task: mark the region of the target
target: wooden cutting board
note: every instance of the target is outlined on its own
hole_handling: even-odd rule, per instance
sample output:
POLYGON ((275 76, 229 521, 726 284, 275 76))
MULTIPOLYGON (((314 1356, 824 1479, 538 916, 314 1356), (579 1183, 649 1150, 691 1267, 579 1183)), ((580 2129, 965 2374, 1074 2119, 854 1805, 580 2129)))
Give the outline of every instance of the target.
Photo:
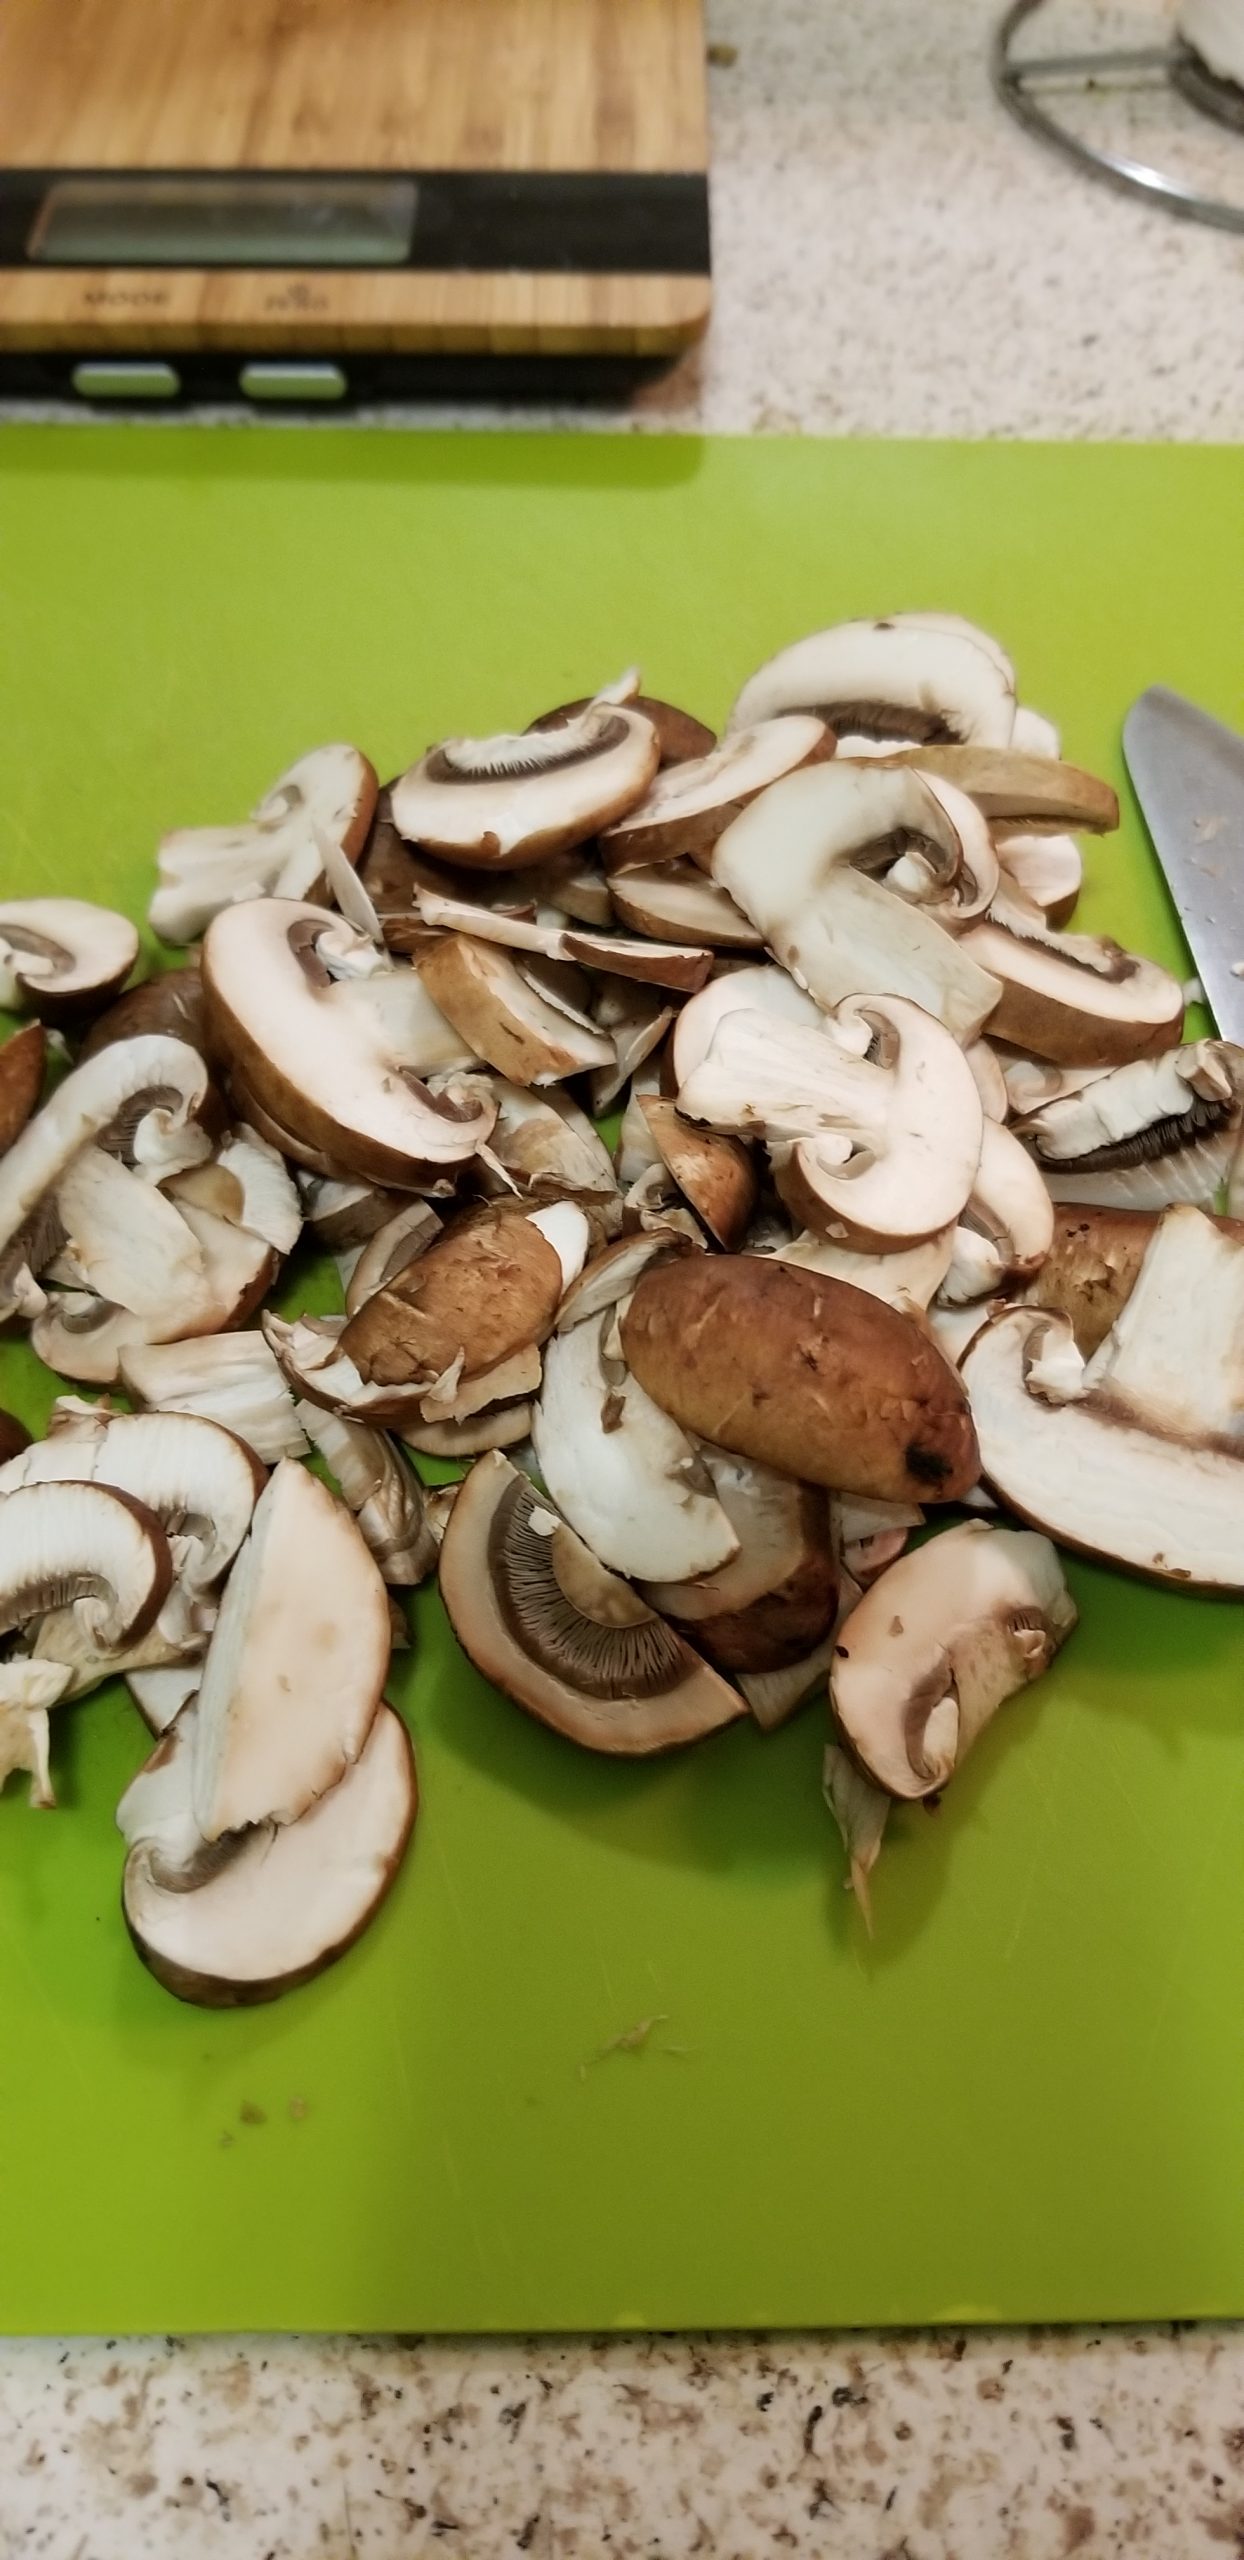
MULTIPOLYGON (((579 1753, 495 1695, 461 1661, 430 1591, 393 1691, 416 1735, 424 1802, 411 1861, 377 1927, 335 1971, 270 2010, 214 2016, 179 2007, 144 1974, 124 1938, 113 1809, 146 1744, 120 1691, 57 1713, 58 1813, 34 1815, 13 1780, 0 1803, 0 2329, 93 2330, 320 2326, 394 2330, 1137 2318, 1244 2313, 1244 1612, 1073 1567, 1083 1626, 1048 1679, 1005 1709, 936 1814, 899 1812, 877 1873, 872 1944, 843 1894, 841 1857, 820 1797, 821 1717, 815 1708, 773 1738, 742 1727, 657 1767, 620 1766, 579 1753)), ((326 737, 353 737, 389 772, 446 731, 517 724, 640 661, 649 684, 718 723, 742 675, 787 639, 839 615, 925 605, 972 614, 1013 646, 1026 698, 1062 722, 1069 754, 1120 779, 1120 715, 1144 683, 1163 678, 1239 723, 1244 539, 1240 457, 1232 451, 68 430, 0 435, 0 878, 6 891, 75 890, 143 911, 162 828, 235 817, 297 752, 326 737)), ((1119 838, 1091 847, 1083 918, 1182 966, 1178 936, 1130 802, 1119 838)), ((44 1414, 52 1383, 11 1345, 0 1348, 0 1398, 44 1414)), ((329 1297, 298 1263, 283 1298, 329 1297)))
POLYGON ((346 0, 52 0, 6 0, 0 16, 0 353, 404 355, 429 351, 654 356, 682 345, 703 328, 709 309, 704 40, 699 0, 346 0), (302 188, 303 215, 279 210, 291 239, 307 236, 286 267, 270 244, 251 265, 281 182, 302 188), (357 188, 385 180, 410 184, 393 221, 357 188), (179 230, 191 237, 184 264, 150 264, 152 243, 179 230), (323 242, 347 226, 355 262, 324 263, 323 242), (109 237, 123 245, 102 264, 109 237))

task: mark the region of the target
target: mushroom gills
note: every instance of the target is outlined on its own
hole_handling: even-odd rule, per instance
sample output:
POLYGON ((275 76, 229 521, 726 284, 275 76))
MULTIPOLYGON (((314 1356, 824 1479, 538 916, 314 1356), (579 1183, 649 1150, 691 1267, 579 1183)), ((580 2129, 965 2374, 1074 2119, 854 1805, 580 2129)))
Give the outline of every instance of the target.
POLYGON ((533 1715, 586 1748, 626 1756, 647 1756, 700 1738, 741 1717, 745 1704, 627 1584, 611 1573, 504 1456, 494 1453, 479 1460, 458 1493, 441 1546, 441 1595, 460 1643, 480 1671, 533 1715))
POLYGON ((1034 1154, 1054 1200, 1156 1210, 1180 1202, 1212 1208, 1220 1186, 1231 1173, 1240 1148, 1244 1109, 1244 1050, 1224 1041, 1204 1040, 1103 1072, 1076 1091, 1033 1104, 1016 1131, 1034 1154))

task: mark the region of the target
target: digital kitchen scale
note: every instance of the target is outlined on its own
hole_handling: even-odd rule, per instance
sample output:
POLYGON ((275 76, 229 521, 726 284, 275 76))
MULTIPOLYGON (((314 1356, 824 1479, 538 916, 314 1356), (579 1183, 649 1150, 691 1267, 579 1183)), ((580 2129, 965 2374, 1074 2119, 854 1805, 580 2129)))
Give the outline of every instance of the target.
POLYGON ((175 400, 182 396, 308 401, 383 396, 451 380, 568 383, 575 366, 602 376, 669 357, 703 331, 710 305, 705 68, 701 0, 0 0, 0 392, 73 391, 85 400, 175 400))

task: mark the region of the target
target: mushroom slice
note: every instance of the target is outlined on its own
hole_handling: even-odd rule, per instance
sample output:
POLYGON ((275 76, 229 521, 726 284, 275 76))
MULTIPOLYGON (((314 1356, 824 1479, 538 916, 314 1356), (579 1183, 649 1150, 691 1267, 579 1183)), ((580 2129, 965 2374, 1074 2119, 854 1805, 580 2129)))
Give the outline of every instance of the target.
POLYGON ((346 1314, 353 1315, 379 1289, 391 1283, 436 1242, 444 1232, 443 1220, 425 1201, 410 1201, 374 1231, 359 1252, 345 1290, 346 1314))
POLYGON ((526 1201, 577 1199, 586 1203, 617 1201, 618 1184, 610 1155, 586 1113, 560 1091, 536 1092, 503 1079, 492 1085, 498 1115, 481 1170, 481 1188, 494 1195, 508 1190, 526 1201))
POLYGON ((136 1402, 163 1412, 195 1414, 220 1425, 246 1444, 266 1465, 305 1454, 309 1443, 296 1415, 294 1399, 271 1348, 261 1332, 240 1332, 163 1345, 133 1344, 124 1348, 120 1356, 121 1383, 136 1402))
POLYGON ((561 1334, 583 1322, 605 1314, 631 1293, 641 1273, 651 1264, 672 1254, 691 1251, 690 1239, 672 1229, 665 1233, 654 1227, 620 1237, 587 1262, 562 1299, 554 1329, 561 1334))
POLYGON ((916 1244, 887 1253, 872 1253, 843 1246, 809 1230, 771 1248, 773 1258, 806 1270, 823 1273, 848 1283, 908 1313, 927 1308, 941 1286, 950 1265, 956 1230, 949 1226, 916 1244))
MULTIPOLYGON (((211 1039, 282 1128, 326 1153, 338 1167, 377 1182, 416 1187, 425 1170, 462 1164, 489 1134, 493 1114, 478 1097, 469 1109, 448 1093, 433 1094, 424 1078, 442 1063, 443 1042, 427 1036, 427 992, 410 970, 378 969, 351 979, 333 975, 333 967, 374 952, 365 937, 311 905, 271 897, 227 908, 211 922, 204 944, 202 969, 211 1039), (334 939, 329 959, 322 948, 329 933, 334 939)), ((444 1019, 432 1007, 432 1031, 444 1019)))
POLYGON ((45 1441, 33 1443, 0 1472, 0 1498, 25 1483, 69 1480, 102 1484, 135 1498, 159 1521, 168 1540, 179 1589, 192 1604, 200 1599, 219 1581, 244 1538, 266 1477, 250 1449, 230 1432, 199 1416, 153 1413, 123 1414, 96 1407, 59 1425, 45 1441))
POLYGON ((873 865, 884 873, 915 862, 949 894, 962 855, 961 841, 932 789, 917 775, 896 776, 876 766, 839 764, 837 760, 794 774, 753 802, 720 838, 713 856, 713 877, 744 910, 785 969, 827 1009, 857 993, 897 994, 915 1001, 946 1024, 958 1040, 975 1039, 998 1000, 1000 983, 969 955, 976 927, 954 940, 932 914, 870 873, 873 865))
POLYGON ((778 1729, 824 1685, 833 1653, 834 1637, 832 1632, 796 1664, 781 1670, 761 1673, 739 1672, 738 1682, 754 1721, 766 1732, 778 1729))
POLYGON ((845 1002, 818 1032, 740 1010, 722 1016, 705 1059, 680 1090, 679 1107, 684 1115, 739 1134, 761 1133, 774 1150, 780 1196, 797 1222, 840 1242, 883 1251, 937 1234, 957 1218, 969 1196, 979 1162, 984 1124, 980 1098, 969 1066, 952 1035, 933 1017, 905 999, 874 997, 845 1002))
POLYGON ((727 1672, 763 1672, 787 1668, 802 1659, 828 1632, 836 1615, 837 1579, 827 1507, 821 1491, 748 1459, 703 1444, 700 1453, 716 1493, 739 1539, 739 1554, 712 1574, 681 1582, 645 1581, 641 1594, 648 1603, 681 1626, 691 1628, 710 1661, 727 1672))
POLYGON ((611 1039, 615 1053, 614 1064, 591 1071, 589 1089, 592 1112, 600 1117, 614 1105, 634 1075, 661 1045, 674 1020, 674 1010, 663 994, 629 980, 610 976, 601 982, 594 1005, 594 1016, 601 1030, 611 1039))
POLYGON ((127 1926, 140 1958, 164 1988, 186 2002, 211 2007, 250 2005, 277 1997, 322 1972, 351 1946, 373 1919, 397 1875, 413 1829, 418 1802, 411 1742, 400 1718, 386 1703, 378 1711, 359 1757, 329 1793, 286 1829, 254 1828, 201 1860, 198 1876, 192 1859, 194 1730, 186 1731, 190 1708, 160 1743, 142 1778, 166 1772, 168 1783, 156 1794, 148 1787, 145 1813, 129 1816, 149 1826, 128 1850, 121 1898, 127 1926))
POLYGON ((826 1747, 821 1774, 825 1802, 836 1823, 848 1860, 847 1889, 854 1894, 870 1936, 872 1931, 870 1877, 876 1865, 893 1799, 867 1779, 850 1754, 832 1742, 826 1747))
POLYGON ((648 696, 637 688, 630 692, 579 698, 557 707, 529 724, 528 734, 563 728, 569 722, 593 707, 594 703, 611 698, 648 719, 657 735, 661 769, 704 758, 716 744, 715 733, 692 715, 660 698, 648 696))
POLYGON ((29 1483, 9 1492, 0 1503, 0 1636, 31 1625, 51 1610, 72 1611, 75 1623, 95 1652, 115 1652, 139 1639, 153 1623, 171 1587, 172 1561, 166 1537, 155 1518, 131 1497, 101 1485, 74 1481, 29 1483))
POLYGON ((502 1455, 482 1457, 458 1493, 443 1540, 439 1568, 441 1597, 462 1648, 481 1673, 542 1722, 588 1749, 625 1756, 645 1756, 694 1741, 739 1718, 744 1702, 623 1580, 619 1580, 502 1455))
POLYGON ((849 1496, 832 1504, 835 1533, 845 1573, 862 1591, 877 1579, 906 1549, 911 1529, 924 1525, 925 1514, 919 1506, 868 1501, 849 1496))
POLYGON ((1022 918, 1019 904, 1010 902, 1005 924, 994 919, 971 926, 957 947, 999 983, 1002 992, 990 1021, 991 1035, 1053 1061, 1084 1066, 1120 1064, 1159 1053, 1179 1044, 1184 1012, 1183 986, 1168 971, 1107 939, 1051 932, 1035 909, 1022 918))
POLYGON ((392 817, 402 836, 461 865, 506 870, 573 848, 606 826, 642 796, 657 769, 659 749, 655 728, 639 713, 627 708, 596 702, 554 730, 480 739, 453 738, 430 750, 391 787, 392 817))
POLYGON ((990 822, 1014 830, 1112 832, 1119 824, 1119 801, 1112 787, 1094 775, 1046 755, 1006 746, 936 744, 899 749, 889 760, 896 764, 916 764, 927 777, 936 773, 966 793, 990 822))
POLYGON ((77 1153, 56 1190, 56 1207, 65 1242, 49 1273, 92 1290, 95 1295, 135 1314, 176 1321, 184 1298, 195 1293, 204 1278, 204 1257, 195 1237, 171 1200, 102 1148, 90 1144, 77 1153))
POLYGON ((460 1422, 432 1422, 421 1419, 400 1426, 399 1435, 405 1445, 420 1454, 451 1461, 464 1460, 492 1450, 519 1446, 530 1439, 534 1407, 529 1401, 495 1405, 460 1422))
POLYGON ((220 1331, 245 1323, 272 1285, 278 1266, 276 1254, 261 1240, 187 1201, 178 1214, 199 1253, 197 1272, 178 1293, 175 1289, 150 1311, 137 1312, 83 1290, 65 1289, 54 1292, 31 1326, 31 1342, 41 1358, 64 1375, 86 1383, 109 1385, 119 1380, 122 1357, 134 1345, 220 1331))
POLYGON ((982 1108, 987 1119, 1001 1124, 1007 1120, 1010 1106, 1006 1079, 996 1053, 987 1040, 979 1039, 967 1046, 965 1055, 981 1098, 982 1108))
POLYGON ((0 1006, 19 1011, 33 1010, 48 1022, 66 1021, 105 1002, 122 984, 138 957, 139 936, 127 918, 113 911, 72 897, 25 898, 0 902, 0 1006))
POLYGON ((770 1259, 698 1255, 663 1264, 643 1276, 621 1318, 622 1353, 649 1396, 687 1431, 812 1483, 892 1501, 955 1500, 976 1482, 980 1464, 964 1389, 919 1322, 846 1283, 770 1259))
POLYGON ((1074 837, 1070 834, 995 831, 994 841, 999 863, 1007 879, 1024 899, 1041 909, 1051 927, 1064 927, 1076 905, 1083 882, 1083 859, 1074 837))
POLYGON ((600 851, 609 875, 690 857, 707 870, 713 846, 729 821, 763 789, 802 765, 832 755, 834 742, 823 721, 809 715, 793 715, 734 730, 700 759, 669 766, 656 775, 644 798, 601 834, 600 851))
POLYGON ((860 754, 905 742, 923 745, 950 742, 1004 746, 1011 738, 1016 701, 1011 664, 996 642, 949 618, 933 623, 902 614, 884 620, 847 622, 799 640, 768 661, 746 682, 730 714, 729 729, 794 710, 813 711, 836 731, 841 753, 860 754))
MULTIPOLYGON (((459 933, 515 951, 663 985, 679 991, 691 991, 705 984, 712 963, 706 950, 670 944, 533 922, 499 909, 474 904, 420 888, 415 892, 415 914, 433 933, 459 933)), ((426 951, 426 941, 415 947, 426 951)))
POLYGON ((169 1197, 180 1203, 190 1200, 262 1240, 283 1256, 292 1251, 302 1231, 303 1213, 299 1193, 279 1151, 245 1123, 228 1134, 210 1161, 173 1178, 167 1186, 169 1197))
POLYGON ((987 1323, 967 1352, 962 1370, 979 1436, 982 1472, 1001 1500, 1063 1543, 1166 1582, 1224 1591, 1244 1590, 1244 1454, 1237 1448, 1183 1441, 1135 1422, 1100 1392, 1076 1391, 1083 1372, 1068 1319, 1022 1306, 987 1323), (1058 1379, 1060 1401, 1040 1389, 1058 1379))
POLYGON ((138 1711, 151 1734, 157 1738, 167 1731, 197 1692, 201 1676, 201 1662, 195 1660, 177 1664, 127 1669, 125 1678, 138 1711))
POLYGON ((682 1580, 713 1571, 739 1551, 737 1535, 690 1440, 628 1373, 624 1360, 611 1350, 613 1318, 607 1315, 582 1322, 547 1346, 543 1387, 531 1428, 537 1462, 554 1503, 603 1564, 634 1577, 682 1580))
POLYGON ((531 1216, 499 1205, 481 1208, 457 1220, 433 1246, 370 1297, 349 1320, 340 1338, 339 1357, 355 1365, 367 1386, 411 1391, 417 1403, 457 1366, 457 1378, 470 1379, 544 1340, 552 1327, 565 1284, 560 1251, 531 1216))
POLYGON ((63 1698, 71 1680, 70 1670, 57 1664, 16 1658, 0 1664, 0 1793, 12 1773, 25 1770, 32 1777, 28 1800, 35 1809, 53 1809, 56 1802, 50 1774, 48 1710, 63 1698))
POLYGON ((203 1055, 206 1047, 201 980, 196 954, 191 963, 146 980, 123 993, 93 1021, 77 1055, 79 1064, 85 1063, 103 1048, 143 1035, 153 1034, 180 1039, 203 1055))
POLYGON ((195 1822, 207 1842, 253 1823, 293 1823, 357 1761, 380 1702, 390 1654, 388 1605, 382 1577, 348 1511, 300 1464, 281 1461, 256 1509, 249 1535, 230 1573, 206 1658, 198 1699, 192 1791, 195 1822))
POLYGON ((672 1065, 675 1089, 682 1087, 708 1054, 718 1024, 727 1012, 760 1012, 807 1029, 823 1027, 823 1013, 812 997, 797 986, 784 968, 763 964, 739 967, 713 979, 679 1011, 672 1046, 672 1065))
POLYGON ((207 1097, 207 1071, 201 1057, 183 1042, 152 1035, 117 1044, 68 1074, 0 1160, 0 1319, 16 1311, 21 1295, 21 1273, 36 1273, 54 1254, 60 1242, 59 1225, 38 1214, 81 1148, 98 1140, 158 1180, 208 1155, 211 1143, 195 1117, 207 1097))
POLYGON ((11 1036, 0 1048, 0 1155, 6 1153, 29 1121, 39 1102, 46 1060, 46 1039, 42 1023, 32 1022, 11 1036))
POLYGON ((1151 1427, 1185 1440, 1236 1439, 1244 1456, 1244 1236, 1189 1206, 1170 1207, 1157 1221, 1132 1288, 1113 1325, 1083 1369, 1083 1392, 1100 1395, 1151 1427), (1195 1325, 1197 1356, 1189 1358, 1189 1313, 1195 1325))
POLYGON ((367 838, 377 800, 377 778, 368 760, 350 745, 335 743, 308 752, 278 778, 244 823, 184 829, 163 837, 156 857, 159 884, 148 909, 151 926, 164 941, 182 943, 197 939, 216 915, 230 903, 272 895, 296 899, 319 896, 323 888, 324 848, 326 841, 352 863, 358 859, 367 838))
POLYGON ((640 1096, 640 1106, 659 1155, 680 1190, 716 1242, 729 1251, 737 1248, 746 1234, 758 1197, 757 1177, 748 1150, 735 1138, 691 1127, 673 1102, 661 1096, 640 1096))
POLYGON ((361 1249, 374 1234, 409 1203, 400 1191, 357 1181, 342 1181, 301 1172, 297 1178, 307 1224, 312 1228, 316 1240, 331 1253, 361 1249))
POLYGON ((632 870, 615 878, 610 884, 613 904, 618 916, 637 931, 660 940, 672 933, 709 948, 757 950, 764 938, 726 890, 688 861, 664 866, 632 870))
POLYGON ((1180 1201, 1210 1207, 1239 1149, 1244 1115, 1244 1050, 1224 1041, 1202 1040, 1102 1073, 1077 1092, 1037 1104, 1017 1125, 1017 1135, 1030 1147, 1054 1199, 1142 1209, 1161 1208, 1180 1201))
POLYGON ((425 1526, 424 1488, 387 1436, 305 1402, 297 1410, 308 1437, 329 1466, 387 1585, 413 1588, 426 1579, 435 1564, 436 1543, 425 1526))
POLYGON ((952 1257, 940 1288, 943 1302, 956 1305, 992 1294, 1009 1282, 1030 1278, 1047 1256, 1054 1238, 1054 1204, 1038 1169, 1010 1130, 986 1119, 978 1168, 961 1225, 956 1229, 952 1257))
POLYGON ((868 1591, 838 1630, 830 1679, 831 1704, 840 1732, 869 1780, 896 1798, 913 1800, 939 1793, 960 1766, 972 1744, 1005 1700, 1044 1672, 1075 1625, 1077 1616, 1054 1548, 1047 1538, 970 1521, 939 1535, 895 1565, 868 1591))
POLYGON ((520 970, 508 953, 495 945, 458 933, 445 935, 419 955, 419 974, 434 1000, 476 1052, 502 1074, 521 1085, 541 1085, 594 1068, 613 1065, 613 1042, 592 1026, 583 1027, 550 1003, 520 970))

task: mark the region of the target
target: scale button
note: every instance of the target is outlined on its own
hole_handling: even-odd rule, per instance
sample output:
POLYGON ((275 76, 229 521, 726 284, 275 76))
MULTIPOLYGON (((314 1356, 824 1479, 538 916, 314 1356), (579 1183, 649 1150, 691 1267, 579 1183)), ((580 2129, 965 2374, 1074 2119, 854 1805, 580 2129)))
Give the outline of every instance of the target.
POLYGON ((247 398, 258 401, 336 401, 346 397, 348 385, 345 373, 334 363, 287 361, 254 361, 243 366, 239 378, 240 388, 247 398))
POLYGON ((75 365, 71 376, 74 392, 87 400, 156 400, 176 397, 181 387, 178 373, 171 365, 158 361, 102 359, 82 361, 75 365))

